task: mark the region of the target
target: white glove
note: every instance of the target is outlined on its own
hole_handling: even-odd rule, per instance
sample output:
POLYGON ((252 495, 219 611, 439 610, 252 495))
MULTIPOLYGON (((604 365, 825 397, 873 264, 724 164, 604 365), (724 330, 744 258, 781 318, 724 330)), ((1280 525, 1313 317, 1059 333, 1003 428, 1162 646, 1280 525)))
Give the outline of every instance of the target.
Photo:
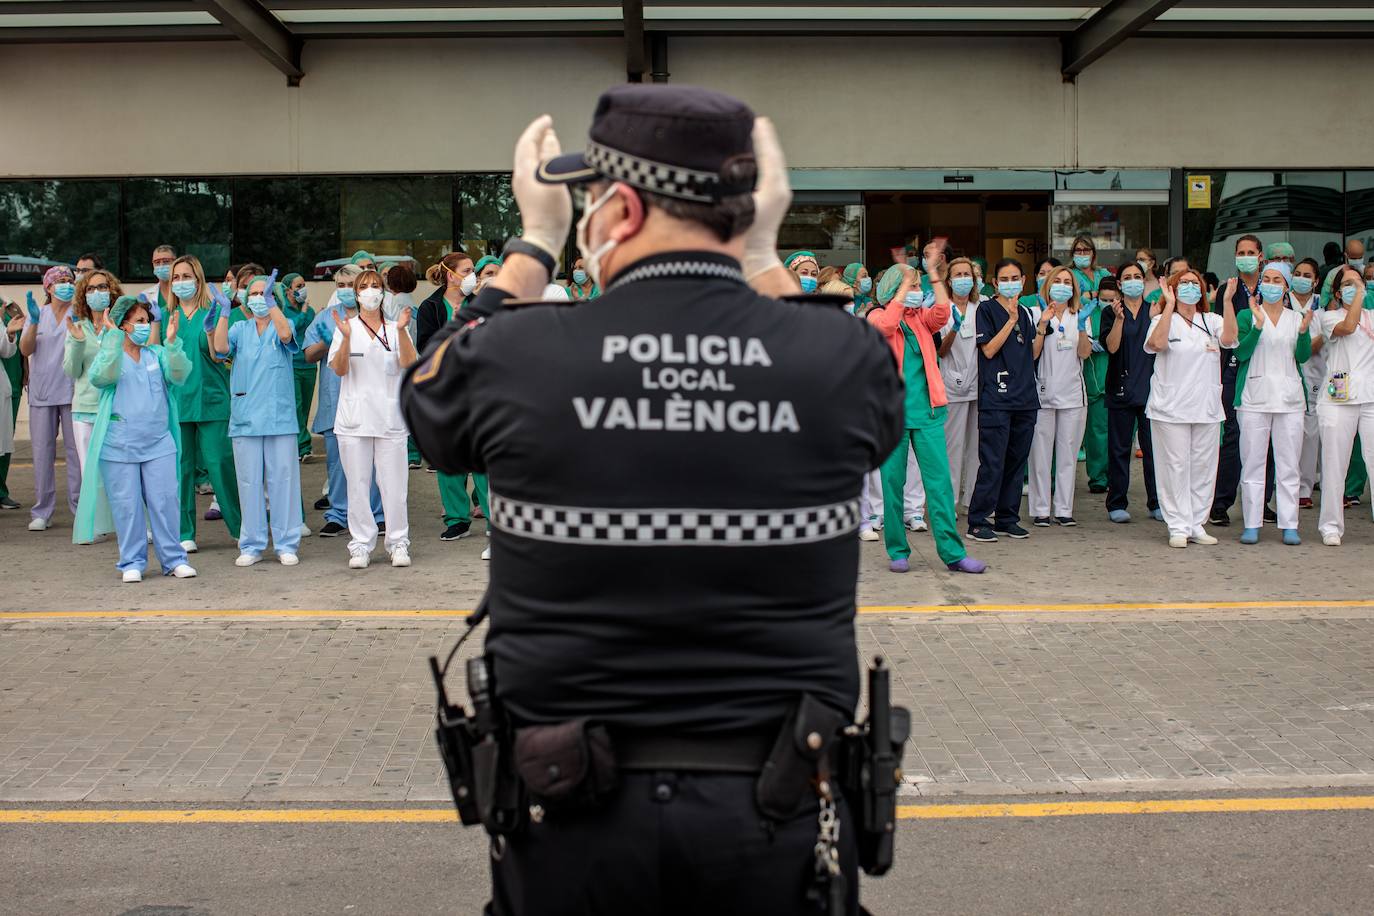
POLYGON ((771 120, 765 117, 757 117, 753 129, 754 151, 758 166, 756 189, 753 195, 755 211, 754 222, 745 235, 745 249, 742 266, 747 281, 770 269, 782 265, 777 253, 777 236, 792 199, 784 156, 771 120))
POLYGON ((522 220, 522 239, 546 251, 556 261, 566 242, 572 223, 572 199, 567 187, 561 184, 546 184, 538 181, 536 174, 540 163, 561 154, 561 147, 553 128, 551 115, 543 115, 531 122, 515 145, 512 187, 522 220))

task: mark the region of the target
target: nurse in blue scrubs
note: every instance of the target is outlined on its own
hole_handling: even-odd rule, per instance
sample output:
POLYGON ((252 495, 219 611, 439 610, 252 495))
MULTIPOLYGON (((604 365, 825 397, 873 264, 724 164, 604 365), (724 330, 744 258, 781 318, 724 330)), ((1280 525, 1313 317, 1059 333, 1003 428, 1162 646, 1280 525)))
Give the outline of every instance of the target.
POLYGON ((141 582, 148 558, 146 533, 150 530, 164 574, 186 579, 197 575, 181 545, 178 462, 179 426, 176 402, 170 391, 188 378, 192 368, 178 336, 178 315, 174 312, 167 325, 165 345, 150 345, 153 328, 151 306, 125 295, 109 311, 110 322, 87 376, 101 394, 82 482, 82 493, 73 534, 74 543, 87 543, 113 527, 119 547, 118 568, 125 583, 141 582))
POLYGON ((247 287, 246 305, 251 317, 230 327, 228 314, 217 315, 213 343, 217 358, 232 360, 230 383, 231 409, 229 433, 234 453, 242 515, 237 566, 246 567, 259 563, 268 544, 270 502, 270 534, 277 557, 283 566, 297 566, 302 523, 293 358, 298 349, 293 327, 283 311, 283 295, 274 274, 254 277, 247 287))

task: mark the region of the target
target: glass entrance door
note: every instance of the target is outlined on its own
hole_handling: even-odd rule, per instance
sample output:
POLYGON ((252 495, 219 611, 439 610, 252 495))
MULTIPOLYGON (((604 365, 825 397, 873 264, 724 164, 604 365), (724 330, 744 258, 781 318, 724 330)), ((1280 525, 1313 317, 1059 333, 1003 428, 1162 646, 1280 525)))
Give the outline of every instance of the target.
POLYGON ((1071 263, 1073 240, 1080 235, 1092 238, 1098 253, 1098 264, 1115 272, 1121 265, 1134 259, 1138 248, 1151 248, 1162 263, 1168 248, 1168 191, 1113 191, 1095 190, 1073 191, 1057 191, 1051 211, 1052 256, 1066 264, 1071 263))

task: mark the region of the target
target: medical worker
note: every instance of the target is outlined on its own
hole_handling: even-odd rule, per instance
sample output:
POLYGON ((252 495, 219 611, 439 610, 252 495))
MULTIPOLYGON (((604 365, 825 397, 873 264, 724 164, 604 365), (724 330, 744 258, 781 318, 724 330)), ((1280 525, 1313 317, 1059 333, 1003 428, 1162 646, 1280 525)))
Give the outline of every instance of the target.
MULTIPOLYGON (((1235 411, 1235 389, 1237 382, 1239 363, 1234 350, 1223 355, 1222 376, 1225 420, 1219 454, 1219 465, 1209 523, 1215 526, 1226 526, 1230 525, 1229 510, 1236 500, 1241 474, 1239 418, 1235 411)), ((1233 307, 1237 314, 1250 308, 1259 300, 1258 288, 1260 280, 1262 242, 1256 235, 1241 235, 1236 241, 1234 261, 1237 273, 1233 307)))
POLYGON ((809 251, 802 250, 794 252, 785 259, 784 265, 798 277, 803 293, 814 293, 818 290, 820 269, 816 255, 809 251))
POLYGON ((1086 468, 1090 493, 1105 493, 1107 489, 1107 420, 1105 398, 1106 352, 1098 342, 1101 329, 1101 316, 1097 300, 1099 281, 1110 276, 1110 272, 1098 264, 1095 244, 1089 236, 1079 236, 1074 239, 1071 247, 1073 272, 1077 281, 1082 313, 1087 316, 1088 330, 1091 336, 1092 355, 1084 362, 1083 371, 1088 401, 1088 414, 1082 446, 1086 461, 1086 468))
MULTIPOLYGON (((1320 320, 1314 319, 1309 328, 1312 345, 1312 355, 1301 366, 1306 394, 1303 429, 1303 443, 1299 466, 1298 505, 1300 509, 1313 507, 1312 497, 1318 477, 1320 454, 1320 440, 1317 416, 1317 406, 1326 381, 1326 364, 1325 343, 1320 320)), ((1321 266, 1311 257, 1294 264, 1289 298, 1293 308, 1301 312, 1320 312, 1320 298, 1316 288, 1321 266)))
MULTIPOLYGON (((0 342, 0 348, 8 352, 0 354, 0 394, 7 391, 8 402, 0 396, 0 413, 7 414, 12 446, 12 435, 15 428, 23 391, 24 359, 19 353, 17 341, 26 321, 25 310, 13 302, 6 302, 0 296, 0 333, 8 339, 8 343, 0 342)), ((0 510, 11 510, 20 508, 20 504, 12 498, 8 486, 11 453, 0 449, 0 510)), ((6 420, 0 420, 0 429, 5 428, 6 420)))
POLYGON ((948 401, 945 422, 945 439, 950 471, 951 488, 956 504, 956 515, 961 501, 966 511, 970 503, 978 468, 978 356, 975 338, 976 330, 975 312, 978 307, 979 284, 972 262, 966 258, 959 258, 948 264, 947 273, 951 299, 950 318, 941 329, 941 340, 938 352, 940 370, 948 401))
POLYGON ((993 543, 1001 533, 1018 540, 1030 535, 1019 523, 1019 512, 1025 468, 1031 448, 1039 406, 1035 373, 1034 342, 1035 324, 1032 312, 1018 301, 1024 290, 1024 273, 1020 262, 1009 258, 999 261, 993 271, 998 297, 981 302, 976 312, 976 341, 979 351, 978 374, 979 397, 978 404, 979 467, 968 515, 968 538, 993 543))
POLYGON ((125 583, 141 583, 148 559, 149 531, 164 575, 186 578, 197 576, 179 542, 179 508, 177 488, 178 416, 171 390, 186 378, 191 369, 178 334, 179 316, 173 313, 166 326, 166 345, 151 344, 153 326, 152 307, 138 298, 123 296, 109 309, 110 326, 101 337, 100 350, 89 372, 92 384, 101 391, 99 410, 82 483, 81 503, 73 533, 74 543, 87 543, 111 528, 115 531, 119 550, 118 568, 125 583))
POLYGON ((180 444, 178 465, 180 516, 179 529, 181 545, 188 553, 197 553, 196 479, 201 468, 212 485, 221 519, 232 538, 240 538, 241 514, 233 454, 229 436, 230 403, 228 366, 213 357, 209 329, 213 329, 212 313, 232 311, 228 297, 207 283, 201 263, 194 255, 176 257, 171 266, 169 299, 163 322, 164 334, 173 316, 181 326, 180 343, 190 367, 185 379, 170 392, 177 408, 180 444))
MULTIPOLYGON (((317 378, 317 366, 307 361, 302 349, 293 355, 293 375, 298 433, 297 443, 299 459, 304 462, 313 456, 313 441, 309 426, 309 419, 317 378)), ((298 273, 288 273, 281 281, 285 294, 285 304, 284 313, 293 328, 299 347, 305 332, 316 316, 316 311, 308 302, 308 290, 304 277, 298 273)))
POLYGON ((488 255, 478 259, 474 268, 477 277, 477 281, 474 293, 482 288, 484 284, 493 279, 498 275, 503 265, 500 257, 488 255))
POLYGON ((874 304, 872 293, 873 282, 868 270, 861 262, 853 262, 846 266, 842 274, 842 279, 854 291, 854 314, 864 317, 874 304))
POLYGON ((156 343, 159 331, 157 325, 162 319, 169 307, 170 293, 171 266, 177 256, 173 246, 162 244, 154 249, 151 257, 152 271, 157 281, 155 285, 144 290, 137 297, 152 309, 154 325, 152 342, 156 343))
POLYGON ((936 300, 926 308, 917 272, 907 265, 894 265, 881 276, 876 297, 879 305, 866 319, 882 333, 897 358, 897 367, 905 382, 905 434, 882 466, 883 495, 885 508, 884 535, 892 573, 909 572, 910 549, 902 517, 909 451, 914 451, 926 484, 929 512, 937 554, 950 571, 982 574, 986 565, 968 556, 958 534, 944 436, 946 396, 937 361, 933 334, 949 320, 949 300, 943 282, 933 268, 927 273, 936 300))
POLYGON ((569 283, 567 289, 570 298, 574 301, 588 301, 599 297, 601 292, 597 285, 592 281, 590 275, 585 268, 584 258, 578 257, 573 263, 569 283))
POLYGON ((218 359, 231 359, 229 432, 233 449, 242 516, 237 565, 244 568, 260 561, 268 543, 268 504, 270 500, 272 544, 282 566, 297 566, 302 519, 292 356, 298 348, 292 326, 282 310, 275 274, 255 277, 247 286, 247 304, 253 318, 230 325, 227 313, 218 313, 212 342, 218 359))
POLYGON ((111 304, 124 294, 122 287, 113 275, 102 269, 90 269, 78 279, 72 307, 67 316, 67 337, 64 345, 63 372, 73 380, 72 423, 81 464, 84 469, 99 404, 100 391, 91 384, 87 374, 99 349, 101 336, 108 325, 107 312, 111 304))
POLYGON ((1327 360, 1328 379, 1323 388, 1318 406, 1318 419, 1321 438, 1321 502, 1319 529, 1325 546, 1340 546, 1344 532, 1342 483, 1346 478, 1353 444, 1358 433, 1366 466, 1374 464, 1374 319, 1369 307, 1374 305, 1374 297, 1369 296, 1360 269, 1341 265, 1332 271, 1333 308, 1319 313, 1327 360))
POLYGON ((73 380, 62 369, 68 325, 67 318, 75 296, 74 274, 66 265, 48 268, 43 277, 44 304, 40 307, 32 293, 27 294, 27 322, 18 342, 18 350, 28 361, 28 390, 30 434, 33 457, 35 497, 28 529, 37 533, 50 527, 56 503, 56 440, 60 431, 65 448, 69 508, 75 515, 81 484, 81 464, 72 421, 73 380))
POLYGON ((1169 546, 1183 549, 1190 543, 1212 545, 1218 542, 1203 527, 1207 519, 1216 482, 1221 424, 1224 417, 1221 396, 1221 351, 1236 347, 1237 324, 1233 308, 1234 280, 1229 283, 1222 317, 1206 310, 1203 276, 1190 268, 1171 277, 1162 286, 1161 313, 1152 318, 1144 349, 1156 355, 1147 410, 1158 465, 1164 470, 1156 480, 1161 507, 1169 532, 1169 546))
POLYGON ((1062 267, 1051 270, 1041 288, 1041 296, 1048 304, 1036 317, 1035 337, 1031 348, 1036 362, 1036 382, 1039 405, 1030 454, 1028 510, 1036 527, 1050 527, 1053 522, 1066 527, 1076 526, 1073 511, 1077 463, 1077 446, 1081 443, 1088 410, 1084 363, 1092 351, 1088 315, 1081 310, 1075 271, 1062 267))
POLYGON ((1101 315, 1100 340, 1108 354, 1105 397, 1108 419, 1108 487, 1106 502, 1109 518, 1114 523, 1130 523, 1129 502, 1130 474, 1133 442, 1138 439, 1141 454, 1147 509, 1151 519, 1164 520, 1158 501, 1153 442, 1146 412, 1155 357, 1144 348, 1152 316, 1147 301, 1147 273, 1136 261, 1122 266, 1116 281, 1107 278, 1100 281, 1098 292, 1101 315))
POLYGON ((386 320, 381 311, 384 294, 382 279, 375 271, 365 271, 355 280, 355 295, 359 305, 358 316, 343 320, 336 313, 333 317, 337 331, 330 346, 329 368, 341 378, 334 431, 349 488, 350 569, 366 569, 377 540, 378 528, 367 502, 374 477, 381 496, 386 524, 385 545, 394 568, 410 566, 407 505, 406 428, 399 406, 400 373, 418 358, 409 334, 410 310, 403 311, 396 322, 386 320))

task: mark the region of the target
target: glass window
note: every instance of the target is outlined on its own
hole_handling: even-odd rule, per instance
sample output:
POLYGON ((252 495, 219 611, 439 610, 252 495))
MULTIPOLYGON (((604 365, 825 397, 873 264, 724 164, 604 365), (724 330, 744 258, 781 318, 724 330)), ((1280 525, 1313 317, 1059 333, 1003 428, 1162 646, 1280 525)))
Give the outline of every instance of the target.
POLYGON ((77 258, 84 253, 96 253, 108 268, 118 273, 120 245, 119 224, 120 183, 113 181, 52 180, 0 182, 0 283, 32 283, 41 281, 42 272, 57 263, 74 265, 77 258))
POLYGON ((160 244, 170 244, 179 254, 192 254, 199 258, 208 276, 223 276, 230 263, 232 193, 230 179, 141 178, 125 180, 124 279, 152 281, 151 253, 160 244))
POLYGON ((508 239, 519 234, 521 227, 519 215, 511 187, 511 175, 503 173, 463 174, 457 178, 460 246, 476 260, 487 254, 499 254, 508 239))
POLYGON ((863 248, 863 206, 842 204, 793 204, 780 227, 778 242, 781 256, 785 257, 795 250, 808 250, 816 254, 822 267, 831 266, 843 267, 849 263, 862 260, 863 248))
POLYGON ((1345 222, 1342 172, 1305 172, 1186 170, 1185 175, 1189 181, 1205 175, 1211 179, 1208 207, 1194 206, 1184 210, 1184 252, 1191 264, 1226 278, 1235 274, 1234 257, 1236 239, 1248 233, 1258 236, 1266 247, 1276 242, 1292 243, 1298 260, 1309 256, 1323 262, 1323 247, 1329 242, 1340 243, 1345 222))
POLYGON ((1159 260, 1163 260, 1168 249, 1168 205, 1106 202, 1100 203, 1069 203, 1055 202, 1051 212, 1051 256, 1066 264, 1072 263, 1072 241, 1080 235, 1091 238, 1097 251, 1098 265, 1113 271, 1124 263, 1134 260, 1136 251, 1143 247, 1152 249, 1159 260))
POLYGON ((340 232, 340 179, 331 177, 235 179, 233 187, 233 263, 257 262, 269 268, 278 267, 282 273, 299 272, 308 279, 327 279, 340 258, 352 253, 343 251, 340 232))
POLYGON ((451 176, 433 175, 343 178, 340 183, 339 216, 341 255, 349 255, 358 250, 367 250, 383 262, 386 255, 410 256, 420 263, 419 274, 453 248, 453 196, 451 176))
POLYGON ((1346 219, 1345 230, 1347 238, 1357 238, 1364 242, 1367 254, 1374 249, 1374 171, 1350 171, 1345 173, 1345 201, 1346 219))

